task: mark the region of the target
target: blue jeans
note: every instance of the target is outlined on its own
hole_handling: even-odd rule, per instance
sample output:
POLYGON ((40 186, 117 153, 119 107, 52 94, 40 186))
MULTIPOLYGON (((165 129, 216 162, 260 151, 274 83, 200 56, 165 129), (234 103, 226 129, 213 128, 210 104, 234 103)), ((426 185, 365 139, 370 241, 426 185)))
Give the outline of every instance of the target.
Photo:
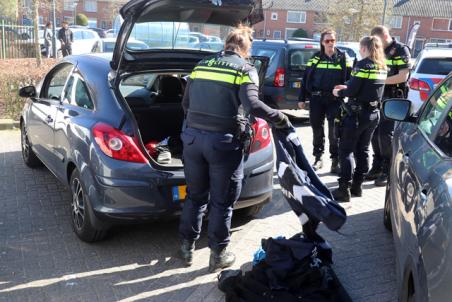
POLYGON ((216 251, 220 251, 227 246, 230 240, 230 230, 233 204, 238 200, 242 188, 243 172, 243 150, 242 145, 232 134, 218 133, 190 128, 186 128, 181 135, 184 148, 183 152, 184 168, 187 185, 187 197, 184 203, 179 229, 181 237, 189 241, 196 241, 200 235, 203 217, 207 208, 209 213, 208 230, 208 243, 210 248, 216 251))

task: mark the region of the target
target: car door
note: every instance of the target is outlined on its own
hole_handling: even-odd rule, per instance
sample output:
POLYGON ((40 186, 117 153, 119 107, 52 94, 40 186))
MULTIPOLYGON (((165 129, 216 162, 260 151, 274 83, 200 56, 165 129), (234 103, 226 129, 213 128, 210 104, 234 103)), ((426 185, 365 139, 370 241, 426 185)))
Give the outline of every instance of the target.
MULTIPOLYGON (((398 149, 394 157, 394 168, 396 172, 395 194, 392 198, 395 202, 395 229, 400 240, 396 242, 396 249, 402 251, 400 259, 401 274, 409 263, 416 263, 421 257, 420 243, 418 239, 418 231, 428 217, 427 213, 437 200, 438 176, 438 168, 444 161, 443 156, 434 142, 434 137, 438 133, 441 123, 447 115, 450 105, 440 105, 452 89, 452 79, 448 80, 434 94, 423 108, 417 123, 408 125, 396 131, 399 140, 398 149)), ((415 281, 423 276, 422 270, 417 271, 417 265, 413 265, 415 281)))
POLYGON ((82 147, 78 145, 83 139, 80 138, 86 135, 86 128, 82 126, 83 122, 80 122, 88 115, 92 115, 94 108, 94 104, 90 95, 88 88, 80 74, 75 71, 69 78, 65 87, 62 102, 58 108, 55 123, 55 154, 58 158, 59 164, 55 174, 63 179, 66 174, 66 167, 68 160, 74 152, 81 152, 82 147), (77 133, 76 136, 72 134, 77 133))
POLYGON ((63 88, 70 73, 74 65, 67 63, 63 63, 55 67, 46 77, 42 85, 39 97, 35 99, 29 112, 27 128, 34 148, 40 158, 50 170, 55 171, 55 155, 53 151, 54 137, 54 128, 57 108, 60 105, 63 88))
POLYGON ((83 53, 84 48, 83 44, 84 45, 83 35, 81 30, 73 30, 73 35, 74 41, 72 45, 72 52, 74 55, 78 55, 83 53))
POLYGON ((98 39, 96 39, 96 35, 98 34, 92 31, 84 30, 83 33, 83 53, 90 53, 95 51, 97 47, 96 46, 97 42, 98 44, 98 39))
POLYGON ((255 67, 258 73, 259 79, 259 96, 262 101, 263 99, 263 86, 265 78, 266 73, 269 65, 270 59, 269 57, 263 56, 251 56, 250 61, 255 67))

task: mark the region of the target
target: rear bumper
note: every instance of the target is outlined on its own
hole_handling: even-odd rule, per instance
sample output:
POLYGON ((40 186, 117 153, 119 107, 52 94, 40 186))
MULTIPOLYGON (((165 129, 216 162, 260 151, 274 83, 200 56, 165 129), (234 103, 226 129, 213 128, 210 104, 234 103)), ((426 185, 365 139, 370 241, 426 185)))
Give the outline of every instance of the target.
MULTIPOLYGON (((89 190, 89 197, 93 211, 97 218, 104 222, 113 224, 118 223, 152 220, 179 215, 183 206, 183 201, 173 197, 173 190, 175 186, 185 185, 185 179, 182 171, 168 174, 165 178, 161 177, 147 180, 133 180, 121 178, 96 177, 89 190)), ((251 155, 247 162, 241 195, 234 208, 239 209, 267 202, 271 199, 273 186, 273 145, 271 144, 266 148, 260 151, 258 156, 251 155)))
POLYGON ((298 109, 298 99, 291 100, 287 98, 287 94, 286 87, 280 87, 264 86, 264 97, 265 103, 266 103, 272 107, 274 107, 281 110, 288 109, 286 110, 298 109))

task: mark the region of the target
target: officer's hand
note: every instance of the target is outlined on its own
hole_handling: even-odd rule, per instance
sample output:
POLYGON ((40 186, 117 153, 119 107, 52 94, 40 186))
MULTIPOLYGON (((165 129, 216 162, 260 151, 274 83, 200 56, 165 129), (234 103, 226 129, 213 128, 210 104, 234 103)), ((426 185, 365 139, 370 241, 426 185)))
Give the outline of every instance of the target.
POLYGON ((333 88, 335 89, 342 90, 342 89, 346 89, 348 87, 345 85, 337 85, 333 88))
POLYGON ((277 123, 274 124, 275 128, 280 129, 282 129, 287 130, 292 128, 293 127, 287 115, 283 114, 282 115, 283 117, 281 121, 277 123))
POLYGON ((298 108, 301 109, 305 109, 305 102, 298 102, 298 108))

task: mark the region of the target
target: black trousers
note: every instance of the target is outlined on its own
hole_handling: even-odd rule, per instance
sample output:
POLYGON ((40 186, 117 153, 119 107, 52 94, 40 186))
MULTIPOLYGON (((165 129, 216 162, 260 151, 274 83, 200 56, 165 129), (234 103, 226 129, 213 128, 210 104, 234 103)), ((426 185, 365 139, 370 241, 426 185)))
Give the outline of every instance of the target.
POLYGON ((369 154, 369 148, 372 136, 379 122, 379 111, 373 111, 363 110, 355 116, 346 116, 342 119, 340 134, 339 157, 341 168, 339 182, 350 182, 352 178, 361 181, 363 180, 365 175, 369 169, 369 164, 368 160, 369 154), (355 163, 357 165, 353 167, 355 163))
POLYGON ((63 57, 65 57, 72 54, 72 49, 71 45, 66 45, 61 47, 63 57))
POLYGON ((374 135, 372 139, 372 146, 374 154, 372 166, 375 168, 379 169, 384 173, 388 173, 391 165, 392 153, 392 145, 394 129, 395 124, 394 121, 388 120, 382 117, 375 131, 374 135))
POLYGON ((319 157, 323 155, 325 146, 325 139, 324 128, 325 118, 327 119, 328 123, 329 152, 331 158, 338 158, 338 148, 339 144, 337 134, 335 130, 335 118, 339 116, 340 110, 340 103, 335 97, 330 97, 312 96, 310 100, 310 121, 313 132, 313 154, 315 157, 319 157))
POLYGON ((215 251, 221 251, 230 242, 230 230, 233 204, 238 200, 242 188, 243 172, 243 149, 241 143, 230 134, 224 134, 190 128, 186 128, 181 135, 183 146, 184 170, 187 183, 187 197, 184 203, 179 229, 180 234, 182 238, 191 241, 196 241, 200 235, 203 217, 207 208, 209 213, 208 230, 208 246, 215 251))

